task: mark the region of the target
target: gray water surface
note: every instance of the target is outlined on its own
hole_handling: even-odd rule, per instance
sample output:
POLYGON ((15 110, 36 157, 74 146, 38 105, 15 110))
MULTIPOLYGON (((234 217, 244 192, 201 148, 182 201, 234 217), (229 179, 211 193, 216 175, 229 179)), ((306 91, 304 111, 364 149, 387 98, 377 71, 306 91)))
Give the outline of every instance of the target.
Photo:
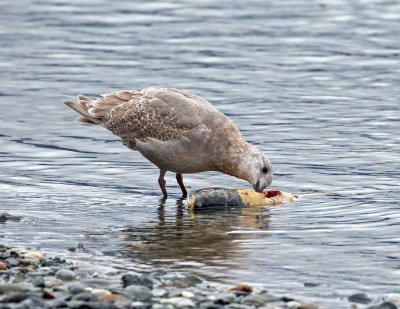
MULTIPOLYGON (((161 269, 195 272, 213 282, 228 284, 245 282, 265 287, 277 294, 288 295, 338 308, 348 306, 346 297, 356 292, 365 292, 373 298, 400 290, 400 215, 399 211, 400 131, 399 114, 400 87, 400 4, 396 1, 209 1, 86 1, 43 0, 39 1, 0 1, 0 210, 24 217, 22 221, 0 224, 1 242, 106 264, 124 269, 156 270, 161 269), (182 88, 205 97, 236 122, 246 139, 267 153, 273 162, 275 174, 273 187, 292 192, 344 192, 309 196, 289 205, 268 209, 245 209, 191 213, 178 200, 180 193, 173 174, 167 174, 167 188, 171 196, 162 208, 159 203, 158 170, 138 154, 124 147, 115 136, 100 127, 78 124, 74 113, 60 102, 79 93, 95 96, 119 89, 142 89, 151 86, 166 86, 182 88), (306 282, 316 283, 317 287, 304 287, 306 282), (80 244, 85 250, 70 252, 80 244)), ((184 176, 188 190, 219 186, 231 188, 250 187, 245 182, 215 172, 184 176)))

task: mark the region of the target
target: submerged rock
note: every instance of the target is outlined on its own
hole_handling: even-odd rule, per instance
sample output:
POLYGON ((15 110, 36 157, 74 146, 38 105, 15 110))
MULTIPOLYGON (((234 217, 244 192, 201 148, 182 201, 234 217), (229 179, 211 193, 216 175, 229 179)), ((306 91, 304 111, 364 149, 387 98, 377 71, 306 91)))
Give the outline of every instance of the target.
POLYGON ((122 278, 123 286, 126 287, 130 285, 136 285, 143 286, 147 287, 151 289, 153 288, 153 282, 147 275, 143 275, 134 273, 127 273, 129 274, 125 274, 122 278))
POLYGON ((366 295, 368 294, 362 293, 357 293, 348 297, 348 300, 351 302, 362 304, 367 304, 371 302, 372 300, 366 295))

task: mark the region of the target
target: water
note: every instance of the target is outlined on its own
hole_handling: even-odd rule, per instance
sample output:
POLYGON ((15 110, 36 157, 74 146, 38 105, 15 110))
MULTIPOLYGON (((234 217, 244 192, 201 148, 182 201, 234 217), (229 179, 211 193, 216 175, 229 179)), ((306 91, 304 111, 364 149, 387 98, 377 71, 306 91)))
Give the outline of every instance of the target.
MULTIPOLYGON (((395 1, 320 2, 308 1, 196 1, 152 2, 43 0, 32 3, 25 1, 0 1, 0 210, 23 216, 24 220, 0 225, 1 242, 106 264, 125 269, 171 269, 195 272, 212 281, 227 284, 245 282, 266 287, 275 293, 337 307, 348 307, 346 297, 355 292, 365 292, 374 298, 398 290, 400 273, 399 181, 400 159, 399 87, 400 77, 400 4, 395 1), (191 214, 177 199, 180 193, 172 173, 167 176, 167 188, 171 195, 164 207, 159 207, 158 170, 139 155, 122 146, 115 136, 99 127, 82 125, 74 121, 77 116, 60 101, 80 93, 94 96, 118 89, 141 89, 150 86, 169 86, 186 89, 207 98, 235 121, 247 139, 268 154, 274 164, 275 176, 273 186, 291 192, 332 192, 350 190, 338 195, 317 195, 306 197, 290 205, 269 209, 245 209, 191 214), (86 248, 74 253, 67 250, 79 244, 86 248), (317 287, 304 287, 305 282, 317 283, 317 287)), ((245 182, 218 173, 203 173, 184 177, 189 190, 221 185, 232 188, 249 187, 245 182)))

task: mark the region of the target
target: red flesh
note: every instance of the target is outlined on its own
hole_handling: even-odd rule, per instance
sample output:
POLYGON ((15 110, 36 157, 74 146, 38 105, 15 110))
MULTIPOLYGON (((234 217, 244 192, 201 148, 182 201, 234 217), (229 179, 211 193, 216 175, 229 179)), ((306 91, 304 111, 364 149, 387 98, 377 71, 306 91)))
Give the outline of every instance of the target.
POLYGON ((264 191, 264 196, 267 198, 271 198, 277 196, 282 195, 282 192, 278 190, 270 190, 265 192, 264 191))

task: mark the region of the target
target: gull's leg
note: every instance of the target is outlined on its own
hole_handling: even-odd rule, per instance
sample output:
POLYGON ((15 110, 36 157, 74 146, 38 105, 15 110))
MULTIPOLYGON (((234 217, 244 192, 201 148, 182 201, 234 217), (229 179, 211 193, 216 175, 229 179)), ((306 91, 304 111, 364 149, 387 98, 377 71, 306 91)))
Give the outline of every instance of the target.
POLYGON ((160 174, 158 180, 159 185, 163 194, 163 199, 166 199, 167 197, 166 185, 166 181, 165 181, 164 177, 166 173, 166 171, 160 169, 160 174))
POLYGON ((176 175, 176 179, 179 185, 182 192, 182 198, 186 198, 187 196, 187 192, 183 182, 183 177, 181 173, 177 173, 176 175))

